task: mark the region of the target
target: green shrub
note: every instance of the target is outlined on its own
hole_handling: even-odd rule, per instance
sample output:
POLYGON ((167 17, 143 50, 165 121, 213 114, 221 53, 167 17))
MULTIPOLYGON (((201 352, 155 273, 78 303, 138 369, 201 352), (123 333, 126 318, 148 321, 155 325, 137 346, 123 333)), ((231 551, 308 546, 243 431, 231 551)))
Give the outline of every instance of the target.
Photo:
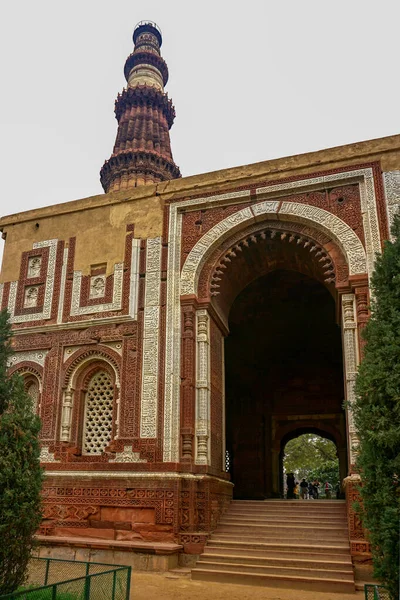
POLYGON ((6 311, 1 311, 0 316, 0 541, 0 595, 12 592, 24 582, 27 566, 33 545, 33 537, 41 521, 41 489, 43 476, 39 461, 40 451, 38 439, 40 420, 34 413, 31 398, 25 391, 22 379, 18 376, 9 377, 7 373, 7 364, 12 354, 11 341, 11 329, 6 311))
POLYGON ((372 292, 371 317, 365 329, 365 351, 356 382, 356 400, 353 408, 356 427, 359 439, 357 465, 361 478, 360 492, 363 503, 361 514, 364 526, 367 530, 373 553, 374 575, 388 587, 392 598, 398 598, 399 572, 400 464, 400 216, 396 216, 392 230, 394 241, 385 243, 383 254, 377 257, 375 270, 371 283, 372 292))

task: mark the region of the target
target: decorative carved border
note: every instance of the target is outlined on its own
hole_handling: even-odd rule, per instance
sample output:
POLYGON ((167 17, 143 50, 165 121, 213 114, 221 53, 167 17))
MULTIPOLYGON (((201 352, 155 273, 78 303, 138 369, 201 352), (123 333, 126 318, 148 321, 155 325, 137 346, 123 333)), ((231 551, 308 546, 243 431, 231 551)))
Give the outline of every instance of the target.
POLYGON ((140 268, 139 264, 140 254, 140 239, 133 238, 131 244, 131 264, 130 277, 129 310, 129 314, 132 319, 137 320, 138 305, 139 285, 139 274, 140 268))
POLYGON ((189 254, 182 269, 180 287, 181 295, 197 294, 197 287, 201 269, 207 259, 226 239, 253 222, 274 216, 285 220, 305 223, 310 226, 322 231, 334 239, 346 256, 349 266, 350 275, 363 274, 367 271, 366 255, 361 242, 351 228, 336 216, 320 208, 291 202, 266 201, 243 209, 226 218, 211 229, 198 241, 189 254))
POLYGON ((47 320, 51 318, 53 300, 55 277, 55 271, 57 255, 57 249, 58 239, 52 239, 34 243, 33 249, 49 248, 49 252, 45 290, 44 288, 43 311, 27 314, 16 314, 16 306, 18 285, 18 281, 11 282, 8 303, 8 309, 11 315, 10 322, 15 324, 36 321, 47 320))
POLYGON ((392 225, 395 213, 400 211, 400 169, 395 171, 391 171, 383 174, 387 208, 389 224, 390 226, 392 225))
POLYGON ((124 263, 116 263, 114 266, 114 274, 112 302, 99 304, 95 304, 84 306, 80 306, 82 281, 82 271, 74 271, 73 278, 71 308, 70 316, 78 316, 90 314, 121 310, 122 304, 122 294, 123 272, 124 263))
POLYGON ((160 306, 161 247, 161 237, 148 239, 146 247, 146 267, 143 336, 142 386, 141 395, 140 428, 140 438, 157 438, 157 430, 158 392, 159 348, 160 306))
POLYGON ((46 356, 49 350, 31 350, 33 351, 16 352, 10 359, 9 364, 9 368, 12 368, 22 362, 28 361, 40 365, 43 369, 46 356))

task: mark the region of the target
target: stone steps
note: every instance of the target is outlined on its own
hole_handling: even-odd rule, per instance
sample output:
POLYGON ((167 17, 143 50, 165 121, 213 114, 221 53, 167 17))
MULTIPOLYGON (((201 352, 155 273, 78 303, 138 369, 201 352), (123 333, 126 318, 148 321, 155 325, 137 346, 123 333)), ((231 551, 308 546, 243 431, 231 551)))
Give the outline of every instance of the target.
POLYGON ((287 522, 284 524, 279 524, 273 521, 270 524, 261 522, 253 521, 230 520, 224 519, 219 523, 218 530, 220 533, 233 531, 238 532, 261 532, 274 533, 286 535, 291 531, 293 532, 293 537, 304 536, 310 537, 310 528, 312 528, 312 536, 319 535, 324 535, 336 537, 347 537, 347 528, 343 527, 343 523, 337 526, 320 525, 316 526, 315 522, 309 525, 302 525, 297 523, 287 522))
POLYGON ((329 513, 313 511, 301 512, 296 510, 296 515, 291 515, 290 513, 282 511, 244 511, 229 511, 229 518, 234 519, 232 518, 269 519, 282 519, 286 520, 289 515, 291 519, 298 520, 302 519, 311 520, 315 519, 316 516, 321 519, 338 521, 343 520, 347 513, 329 513))
POLYGON ((305 556, 310 560, 345 561, 351 564, 348 545, 338 546, 296 546, 294 549, 291 544, 261 543, 251 543, 231 541, 232 542, 214 540, 207 543, 206 552, 209 554, 220 554, 222 553, 226 556, 241 554, 248 556, 261 557, 293 558, 298 557, 302 558, 305 556))
POLYGON ((307 559, 293 556, 286 557, 268 556, 263 555, 259 556, 255 556, 246 552, 239 554, 226 554, 224 550, 221 554, 209 552, 204 552, 199 559, 199 564, 214 562, 214 564, 250 564, 256 566, 263 566, 268 567, 272 566, 308 569, 322 569, 331 571, 342 571, 348 573, 353 571, 351 560, 328 560, 325 556, 323 561, 320 556, 318 560, 308 557, 307 559))
MULTIPOLYGON (((292 576, 304 576, 316 578, 326 578, 327 568, 314 568, 295 565, 272 565, 256 564, 244 560, 233 562, 225 562, 213 560, 211 561, 202 560, 197 564, 201 568, 211 570, 221 570, 233 572, 239 571, 251 574, 280 574, 292 576)), ((352 570, 334 569, 329 569, 329 578, 343 580, 348 580, 352 574, 352 570)))
POLYGON ((251 585, 275 587, 290 589, 296 589, 311 590, 323 592, 327 591, 341 593, 350 593, 355 592, 354 578, 347 580, 338 580, 327 578, 323 579, 307 577, 272 574, 259 574, 249 573, 245 571, 232 571, 203 569, 195 567, 192 571, 192 579, 196 580, 251 585))
POLYGON ((192 578, 204 580, 337 592, 355 592, 353 568, 350 555, 345 506, 343 502, 331 501, 296 501, 279 501, 233 501, 206 545, 205 550, 192 570, 192 578))
MULTIPOLYGON (((276 544, 279 539, 276 535, 261 535, 257 536, 253 535, 243 535, 237 536, 237 534, 225 534, 227 535, 219 534, 217 538, 214 533, 209 539, 210 543, 214 543, 219 542, 219 545, 225 545, 226 543, 233 542, 239 539, 243 542, 250 544, 255 543, 270 545, 276 544)), ((345 547, 347 552, 349 552, 349 542, 344 539, 339 539, 335 539, 313 540, 313 543, 308 544, 305 539, 300 539, 294 540, 292 546, 297 545, 301 546, 306 553, 309 549, 313 551, 324 543, 331 547, 345 547)))

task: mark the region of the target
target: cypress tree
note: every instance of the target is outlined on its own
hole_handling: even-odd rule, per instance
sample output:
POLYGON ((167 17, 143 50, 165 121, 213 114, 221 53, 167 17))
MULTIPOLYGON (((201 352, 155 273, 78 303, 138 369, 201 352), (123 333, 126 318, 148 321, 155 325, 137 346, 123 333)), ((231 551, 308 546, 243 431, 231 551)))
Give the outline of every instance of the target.
POLYGON ((41 521, 41 491, 43 475, 39 460, 40 450, 38 439, 40 428, 40 421, 33 408, 32 400, 25 390, 22 378, 16 375, 10 377, 7 372, 8 361, 12 355, 11 340, 11 328, 6 310, 0 313, 0 541, 0 595, 12 592, 24 582, 31 553, 34 543, 34 535, 41 521))
POLYGON ((393 241, 385 242, 383 253, 377 256, 374 274, 371 281, 372 294, 371 307, 371 317, 365 329, 364 335, 366 342, 364 357, 360 366, 356 382, 356 400, 353 408, 356 427, 359 439, 357 465, 361 478, 360 492, 362 500, 361 517, 372 547, 374 575, 389 588, 391 597, 396 600, 399 596, 399 549, 400 481, 400 215, 396 215, 392 229, 393 241))

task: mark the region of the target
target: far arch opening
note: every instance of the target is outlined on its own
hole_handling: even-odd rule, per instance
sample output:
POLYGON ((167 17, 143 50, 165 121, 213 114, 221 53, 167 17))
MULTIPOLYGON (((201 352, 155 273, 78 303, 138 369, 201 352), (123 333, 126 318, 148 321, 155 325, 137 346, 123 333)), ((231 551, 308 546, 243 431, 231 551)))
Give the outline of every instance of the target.
POLYGON ((229 334, 225 341, 226 425, 226 441, 235 498, 257 499, 282 496, 283 488, 281 471, 282 448, 294 430, 307 432, 318 431, 329 432, 342 455, 343 477, 346 473, 345 420, 343 405, 344 396, 341 333, 336 318, 336 303, 333 295, 321 281, 310 275, 292 269, 278 268, 257 277, 236 296, 229 313, 229 334))
POLYGON ((282 438, 280 456, 280 496, 286 498, 301 497, 300 481, 304 478, 308 484, 318 483, 314 487, 308 490, 308 496, 314 498, 327 498, 334 499, 343 497, 342 481, 346 472, 346 454, 340 451, 340 432, 327 432, 317 428, 305 427, 294 430, 282 438), (296 483, 295 493, 288 488, 288 474, 293 474, 292 480, 296 483))

